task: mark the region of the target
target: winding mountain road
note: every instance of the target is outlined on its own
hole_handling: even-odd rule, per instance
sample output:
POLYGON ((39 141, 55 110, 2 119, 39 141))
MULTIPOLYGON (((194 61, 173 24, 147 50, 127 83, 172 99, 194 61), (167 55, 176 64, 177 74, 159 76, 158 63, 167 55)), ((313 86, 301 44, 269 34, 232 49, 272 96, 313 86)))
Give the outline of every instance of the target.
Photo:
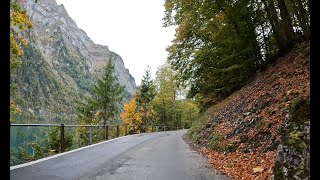
POLYGON ((210 167, 206 159, 196 152, 191 150, 182 137, 186 130, 172 131, 150 133, 146 133, 126 136, 96 144, 75 150, 67 152, 21 165, 13 166, 10 169, 10 179, 15 180, 45 180, 79 179, 82 180, 173 180, 226 180, 232 179, 218 173, 210 167))

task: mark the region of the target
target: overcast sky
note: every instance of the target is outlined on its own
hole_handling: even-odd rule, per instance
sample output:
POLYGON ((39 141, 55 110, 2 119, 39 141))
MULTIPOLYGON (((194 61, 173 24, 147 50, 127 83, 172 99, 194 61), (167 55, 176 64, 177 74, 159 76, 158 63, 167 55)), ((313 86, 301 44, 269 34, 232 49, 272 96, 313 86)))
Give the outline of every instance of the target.
POLYGON ((125 66, 130 72, 135 79, 137 85, 140 84, 144 72, 148 65, 151 67, 152 77, 153 78, 158 67, 166 61, 167 55, 165 49, 171 42, 173 40, 175 31, 173 27, 164 28, 162 19, 164 15, 164 0, 57 0, 57 3, 64 5, 70 17, 76 22, 77 26, 86 32, 88 36, 92 39, 94 43, 108 46, 110 50, 120 55, 124 61, 125 66))

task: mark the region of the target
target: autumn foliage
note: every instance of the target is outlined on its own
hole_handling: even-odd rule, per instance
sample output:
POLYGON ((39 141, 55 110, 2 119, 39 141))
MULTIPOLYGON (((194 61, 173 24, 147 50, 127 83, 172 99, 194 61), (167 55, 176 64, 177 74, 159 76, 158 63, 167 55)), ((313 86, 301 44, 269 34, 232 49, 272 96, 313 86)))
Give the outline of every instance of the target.
POLYGON ((252 180, 271 179, 272 169, 274 165, 274 161, 276 153, 275 151, 272 151, 264 153, 242 153, 239 151, 226 154, 222 152, 211 151, 207 148, 204 147, 200 149, 200 153, 207 157, 214 168, 220 171, 229 176, 239 180, 252 180))
POLYGON ((139 126, 142 122, 142 119, 140 115, 137 111, 137 103, 135 98, 134 97, 131 101, 125 104, 124 105, 124 110, 120 115, 122 119, 125 123, 126 124, 130 126, 135 133, 138 129, 138 124, 139 126))
POLYGON ((237 91, 227 98, 206 111, 202 117, 202 126, 200 126, 192 132, 188 132, 190 136, 193 140, 197 139, 198 144, 194 144, 198 147, 199 152, 207 157, 215 169, 217 169, 231 177, 239 180, 270 179, 275 165, 275 160, 278 146, 282 137, 281 130, 283 129, 288 118, 288 108, 294 99, 299 98, 306 99, 310 99, 310 47, 309 42, 304 42, 298 46, 285 56, 280 58, 266 70, 257 74, 257 76, 243 88, 237 91), (229 144, 235 145, 235 150, 228 152, 228 148, 222 149, 229 144), (219 138, 212 138, 217 134, 219 138))
POLYGON ((25 31, 31 28, 32 26, 32 22, 31 22, 27 13, 25 9, 24 9, 19 5, 17 1, 10 0, 10 5, 10 67, 13 68, 18 64, 21 64, 21 60, 20 62, 17 58, 25 54, 24 53, 22 49, 22 47, 27 45, 28 44, 25 38, 23 38, 20 34, 19 36, 19 32, 25 31))
MULTIPOLYGON (((10 3, 10 75, 11 77, 13 73, 18 65, 19 65, 23 62, 18 58, 21 58, 24 54, 22 47, 26 47, 28 43, 26 39, 22 37, 22 33, 27 30, 31 28, 32 28, 32 22, 31 22, 27 13, 26 10, 21 7, 16 0, 11 0, 10 3)), ((14 117, 16 114, 21 112, 16 103, 13 101, 12 96, 14 96, 15 90, 12 84, 10 84, 10 123, 14 122, 14 117)))

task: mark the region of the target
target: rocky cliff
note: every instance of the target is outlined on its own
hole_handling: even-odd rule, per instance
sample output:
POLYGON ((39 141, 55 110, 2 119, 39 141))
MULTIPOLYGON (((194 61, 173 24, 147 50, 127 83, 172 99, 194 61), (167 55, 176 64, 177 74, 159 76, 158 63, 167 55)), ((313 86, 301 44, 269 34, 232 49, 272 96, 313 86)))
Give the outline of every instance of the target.
POLYGON ((17 88, 17 92, 15 100, 24 111, 19 120, 36 119, 44 121, 68 119, 74 119, 75 102, 81 98, 84 94, 89 93, 90 89, 94 77, 101 72, 103 66, 110 60, 115 64, 115 72, 118 77, 119 83, 124 86, 127 92, 126 96, 127 100, 131 97, 136 88, 134 79, 124 65, 122 58, 117 54, 109 50, 108 47, 96 44, 90 39, 84 31, 77 27, 76 23, 71 19, 63 5, 59 5, 53 0, 40 0, 36 3, 33 1, 26 1, 22 4, 27 11, 33 24, 32 29, 27 32, 25 36, 29 43, 28 47, 24 50, 23 64, 18 68, 14 77, 11 81, 17 88))

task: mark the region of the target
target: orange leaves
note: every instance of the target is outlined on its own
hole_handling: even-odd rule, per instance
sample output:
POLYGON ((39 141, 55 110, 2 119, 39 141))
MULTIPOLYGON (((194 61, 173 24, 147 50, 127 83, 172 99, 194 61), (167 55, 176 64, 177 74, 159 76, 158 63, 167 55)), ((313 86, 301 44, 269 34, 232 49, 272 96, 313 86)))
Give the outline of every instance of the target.
POLYGON ((14 119, 13 121, 13 116, 16 114, 21 112, 21 110, 17 107, 13 101, 10 101, 10 123, 13 123, 14 119))
POLYGON ((15 105, 13 101, 11 101, 10 104, 10 110, 13 110, 15 107, 15 105))
POLYGON ((137 103, 135 98, 134 97, 131 101, 125 104, 124 105, 124 112, 122 112, 120 116, 125 123, 129 125, 137 125, 142 123, 142 119, 140 115, 137 111, 137 103))
POLYGON ((201 148, 199 151, 208 158, 213 167, 214 168, 238 180, 242 180, 242 179, 246 180, 265 179, 271 179, 272 172, 272 168, 273 168, 276 155, 275 151, 264 153, 248 153, 248 154, 240 152, 234 152, 226 154, 214 151, 211 151, 206 148, 201 148))
POLYGON ((228 121, 223 121, 223 122, 219 124, 215 127, 215 131, 218 132, 223 136, 231 132, 233 129, 231 126, 231 123, 228 121))
MULTIPOLYGON (((211 151, 207 148, 200 149, 200 152, 206 156, 215 168, 236 179, 252 180, 271 179, 272 171, 275 160, 277 147, 281 138, 280 130, 284 125, 285 120, 287 117, 288 107, 292 100, 297 97, 310 98, 310 80, 309 76, 310 66, 310 62, 309 55, 300 54, 294 50, 284 57, 280 58, 273 66, 264 71, 257 74, 256 78, 244 87, 237 91, 227 98, 209 109, 202 117, 206 123, 215 123, 214 132, 221 134, 223 138, 219 139, 218 145, 225 145, 233 142, 238 144, 237 148, 235 152, 226 153, 214 151, 211 151), (245 152, 256 152, 254 153, 243 153, 245 152)), ((209 137, 209 135, 204 133, 212 131, 202 130, 203 137, 209 137)), ((305 42, 306 50, 310 45, 305 42)))
POLYGON ((10 101, 10 111, 21 112, 21 110, 17 107, 13 101, 10 101))

